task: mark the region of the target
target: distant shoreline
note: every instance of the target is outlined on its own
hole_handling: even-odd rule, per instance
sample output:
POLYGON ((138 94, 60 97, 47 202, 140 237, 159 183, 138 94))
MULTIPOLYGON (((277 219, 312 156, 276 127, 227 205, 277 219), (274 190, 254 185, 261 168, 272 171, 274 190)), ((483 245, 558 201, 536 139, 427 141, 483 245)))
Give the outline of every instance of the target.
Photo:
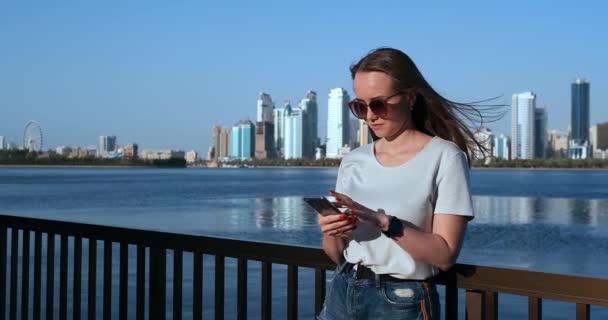
MULTIPOLYGON (((141 169, 152 168, 168 168, 166 167, 161 167, 141 165, 45 165, 12 165, 0 164, 0 168, 97 168, 104 169, 119 168, 123 169, 130 168, 137 168, 141 169)), ((526 167, 472 167, 471 170, 488 171, 495 171, 502 170, 517 171, 515 170, 524 171, 536 170, 543 171, 606 171, 608 168, 565 168, 543 167, 528 168, 526 167)), ((191 166, 186 169, 320 169, 339 168, 336 166, 261 166, 241 168, 229 167, 222 167, 218 168, 199 166, 191 166)))

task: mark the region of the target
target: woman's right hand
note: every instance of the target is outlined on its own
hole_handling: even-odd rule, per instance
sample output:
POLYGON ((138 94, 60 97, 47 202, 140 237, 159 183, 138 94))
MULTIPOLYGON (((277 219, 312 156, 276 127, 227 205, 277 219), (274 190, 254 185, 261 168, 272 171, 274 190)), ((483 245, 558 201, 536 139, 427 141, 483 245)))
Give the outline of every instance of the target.
POLYGON ((357 228, 356 224, 358 219, 354 215, 340 214, 330 214, 326 215, 318 214, 318 222, 322 231, 323 235, 328 236, 338 237, 345 238, 350 238, 353 230, 357 228))

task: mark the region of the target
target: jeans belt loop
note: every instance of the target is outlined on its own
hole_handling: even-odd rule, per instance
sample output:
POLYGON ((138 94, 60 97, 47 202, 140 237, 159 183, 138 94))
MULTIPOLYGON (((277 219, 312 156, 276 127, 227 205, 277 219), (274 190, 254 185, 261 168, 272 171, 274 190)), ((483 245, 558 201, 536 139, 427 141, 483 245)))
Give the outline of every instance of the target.
POLYGON ((359 264, 356 264, 357 268, 355 273, 354 276, 355 279, 360 279, 363 271, 363 267, 359 264))

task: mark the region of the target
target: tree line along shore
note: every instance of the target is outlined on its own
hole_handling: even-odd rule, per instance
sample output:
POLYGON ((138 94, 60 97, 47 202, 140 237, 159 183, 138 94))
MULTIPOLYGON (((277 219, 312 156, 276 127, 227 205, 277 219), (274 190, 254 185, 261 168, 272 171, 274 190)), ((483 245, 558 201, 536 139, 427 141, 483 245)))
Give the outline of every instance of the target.
MULTIPOLYGON (((138 158, 122 158, 112 159, 93 157, 68 158, 64 156, 16 150, 6 151, 0 151, 0 165, 7 166, 137 166, 160 167, 173 167, 184 168, 188 166, 205 167, 324 167, 338 167, 341 159, 259 159, 226 161, 219 163, 211 161, 198 161, 193 164, 187 164, 185 159, 176 158, 161 160, 146 160, 138 158)), ((518 159, 510 160, 490 158, 476 160, 471 163, 472 168, 521 168, 540 169, 544 168, 551 169, 608 169, 608 159, 582 159, 578 160, 561 158, 541 159, 518 159)))

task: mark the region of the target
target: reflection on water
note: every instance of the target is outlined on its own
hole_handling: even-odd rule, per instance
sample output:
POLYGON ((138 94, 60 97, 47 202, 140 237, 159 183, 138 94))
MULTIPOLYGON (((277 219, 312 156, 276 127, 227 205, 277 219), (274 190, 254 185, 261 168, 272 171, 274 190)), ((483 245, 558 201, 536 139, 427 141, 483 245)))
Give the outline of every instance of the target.
POLYGON ((576 199, 554 198, 509 197, 476 196, 473 198, 476 216, 473 223, 494 224, 518 224, 541 223, 551 224, 582 225, 604 229, 608 227, 608 200, 602 199, 576 199))

